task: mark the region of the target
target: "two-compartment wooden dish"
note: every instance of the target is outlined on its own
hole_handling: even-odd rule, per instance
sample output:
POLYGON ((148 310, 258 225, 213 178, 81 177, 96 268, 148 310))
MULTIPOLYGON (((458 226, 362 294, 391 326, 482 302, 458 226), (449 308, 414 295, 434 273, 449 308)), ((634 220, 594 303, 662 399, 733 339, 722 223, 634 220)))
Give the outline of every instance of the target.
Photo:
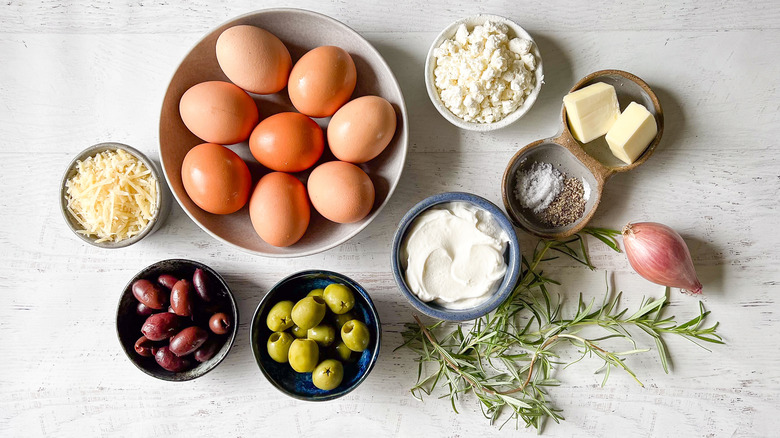
POLYGON ((533 234, 544 238, 559 239, 573 235, 585 227, 596 211, 601 199, 601 195, 606 181, 616 173, 629 171, 644 163, 652 154, 661 140, 664 123, 662 108, 656 95, 643 80, 632 74, 618 70, 603 70, 589 74, 576 83, 569 92, 572 92, 597 82, 603 82, 614 86, 616 91, 621 112, 633 101, 645 106, 655 118, 657 125, 657 134, 642 154, 631 164, 626 164, 613 156, 603 136, 584 144, 575 139, 571 132, 565 107, 562 110, 562 131, 557 136, 536 141, 520 149, 510 160, 502 178, 502 197, 507 212, 514 224, 533 234), (581 218, 568 225, 557 227, 548 226, 539 221, 530 209, 522 207, 515 193, 518 172, 530 167, 535 162, 550 163, 555 169, 569 177, 580 178, 589 186, 590 193, 586 200, 585 210, 581 218))

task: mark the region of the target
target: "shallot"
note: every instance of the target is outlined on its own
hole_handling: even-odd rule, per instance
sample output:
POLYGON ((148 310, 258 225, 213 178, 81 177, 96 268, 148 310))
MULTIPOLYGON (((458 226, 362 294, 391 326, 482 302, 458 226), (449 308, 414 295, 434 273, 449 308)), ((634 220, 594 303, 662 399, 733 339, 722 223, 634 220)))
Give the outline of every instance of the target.
POLYGON ((642 277, 654 283, 666 286, 680 288, 685 293, 698 294, 702 293, 702 285, 697 277, 688 247, 680 235, 668 226, 662 224, 649 222, 629 223, 622 230, 625 251, 632 267, 642 277))

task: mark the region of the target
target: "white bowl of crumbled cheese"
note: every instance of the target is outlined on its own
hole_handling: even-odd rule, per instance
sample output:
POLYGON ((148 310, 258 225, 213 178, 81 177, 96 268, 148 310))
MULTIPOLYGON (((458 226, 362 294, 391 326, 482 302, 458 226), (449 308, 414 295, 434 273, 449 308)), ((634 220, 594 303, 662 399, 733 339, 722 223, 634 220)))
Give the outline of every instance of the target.
POLYGON ((425 77, 427 92, 436 109, 451 123, 463 129, 475 131, 489 131, 506 127, 519 119, 530 110, 537 98, 544 78, 542 60, 539 50, 532 38, 521 26, 506 18, 494 15, 480 14, 458 20, 446 27, 433 42, 427 56, 425 68, 425 77))

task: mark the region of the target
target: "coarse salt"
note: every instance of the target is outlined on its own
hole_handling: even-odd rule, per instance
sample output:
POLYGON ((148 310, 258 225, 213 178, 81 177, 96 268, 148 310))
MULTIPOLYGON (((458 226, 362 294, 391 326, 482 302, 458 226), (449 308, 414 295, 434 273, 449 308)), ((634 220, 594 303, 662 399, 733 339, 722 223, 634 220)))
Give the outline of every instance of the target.
POLYGON ((547 208, 561 191, 563 187, 564 179, 564 175, 548 163, 534 162, 527 170, 518 170, 515 191, 515 195, 522 207, 527 208, 538 214, 547 208))
POLYGON ((584 192, 583 194, 583 198, 585 201, 589 200, 591 191, 590 187, 588 183, 585 179, 586 178, 581 178, 584 192))

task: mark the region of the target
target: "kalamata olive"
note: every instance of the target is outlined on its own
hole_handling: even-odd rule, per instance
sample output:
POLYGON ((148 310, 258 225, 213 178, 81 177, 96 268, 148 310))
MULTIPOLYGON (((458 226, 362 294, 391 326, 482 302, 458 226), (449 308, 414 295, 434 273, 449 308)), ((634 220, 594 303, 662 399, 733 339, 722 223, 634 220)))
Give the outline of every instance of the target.
POLYGON ((168 274, 163 274, 158 277, 158 283, 162 285, 168 289, 171 290, 179 279, 178 280, 175 276, 168 274))
POLYGON ((149 316, 144 323, 141 330, 144 336, 153 341, 157 341, 169 338, 176 334, 180 325, 180 321, 178 316, 172 313, 167 312, 163 312, 149 316))
POLYGON ((231 318, 225 313, 222 312, 214 314, 210 319, 209 322, 209 327, 214 334, 222 335, 228 333, 232 325, 231 318))
POLYGON ((200 298, 205 302, 211 302, 214 297, 215 292, 214 287, 207 273, 199 268, 195 270, 193 277, 193 283, 196 291, 200 298))
POLYGON ((192 326, 184 329, 171 338, 169 347, 171 352, 178 356, 184 356, 193 352, 202 346, 204 342, 208 339, 208 332, 202 328, 196 326, 192 326))
POLYGON ((169 347, 162 347, 157 350, 155 357, 156 362, 163 368, 172 372, 180 372, 185 370, 191 366, 191 362, 185 358, 177 356, 171 352, 169 347))
POLYGON ((145 317, 149 316, 155 313, 155 309, 152 309, 148 307, 142 303, 138 303, 136 309, 136 311, 137 315, 145 317))
POLYGON ((223 304, 216 300, 210 303, 205 303, 198 307, 200 307, 201 308, 210 315, 221 312, 223 308, 223 304))
POLYGON ((183 279, 176 282, 171 291, 170 299, 171 307, 176 315, 187 317, 192 315, 192 301, 193 303, 192 295, 193 295, 191 283, 185 279, 183 279))
POLYGON ((213 357, 219 349, 221 347, 221 343, 216 341, 215 339, 210 339, 199 348, 199 349, 194 352, 193 356, 195 360, 199 362, 203 362, 207 361, 213 357))
POLYGON ((153 355, 152 350, 153 346, 153 342, 144 336, 141 336, 136 342, 134 346, 135 351, 140 355, 146 357, 152 357, 153 355))
POLYGON ((133 294, 138 301, 148 307, 154 309, 162 309, 166 301, 166 295, 168 294, 163 293, 159 286, 145 279, 141 279, 134 282, 132 286, 132 290, 133 294))
POLYGON ((170 306, 168 308, 168 312, 171 313, 175 314, 175 313, 174 309, 170 306))

